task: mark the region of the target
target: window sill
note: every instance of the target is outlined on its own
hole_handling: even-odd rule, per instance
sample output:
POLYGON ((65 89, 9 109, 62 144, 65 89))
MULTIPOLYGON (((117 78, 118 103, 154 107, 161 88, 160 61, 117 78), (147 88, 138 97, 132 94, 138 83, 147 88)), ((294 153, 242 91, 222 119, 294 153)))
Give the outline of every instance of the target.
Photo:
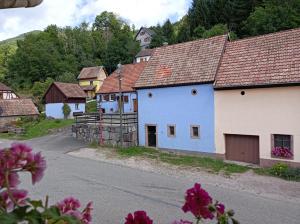
POLYGON ((271 158, 276 159, 287 160, 291 161, 294 160, 294 157, 290 158, 282 157, 271 155, 271 158))

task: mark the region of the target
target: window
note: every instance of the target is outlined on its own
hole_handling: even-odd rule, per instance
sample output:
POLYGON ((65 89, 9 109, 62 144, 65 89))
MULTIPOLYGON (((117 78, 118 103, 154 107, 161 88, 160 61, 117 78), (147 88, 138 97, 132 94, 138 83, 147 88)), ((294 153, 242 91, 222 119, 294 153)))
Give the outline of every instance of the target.
POLYGON ((168 125, 167 129, 168 128, 167 130, 168 136, 169 137, 175 137, 176 135, 176 130, 175 125, 168 125))
POLYGON ((146 33, 143 31, 139 34, 142 36, 146 33))
POLYGON ((75 105, 75 110, 79 110, 79 104, 77 102, 75 105))
POLYGON ((90 85, 93 85, 93 81, 90 81, 90 85))
POLYGON ((99 95, 99 102, 102 102, 102 95, 99 95))
POLYGON ((104 96, 103 94, 103 101, 109 101, 109 94, 105 94, 104 96))
POLYGON ((245 95, 245 91, 241 91, 241 95, 244 96, 245 95))
POLYGON ((191 93, 193 94, 191 95, 195 95, 193 96, 197 95, 197 90, 196 89, 192 89, 191 93))
POLYGON ((129 100, 128 96, 123 96, 123 101, 124 103, 128 103, 129 101, 129 100))
POLYGON ((110 94, 110 101, 115 101, 116 99, 116 95, 114 94, 110 94))
POLYGON ((144 42, 150 42, 150 38, 148 37, 144 39, 144 42))
POLYGON ((191 125, 191 130, 190 128, 191 134, 191 138, 200 138, 200 126, 196 125, 191 125))
POLYGON ((151 98, 152 98, 153 94, 152 96, 152 93, 148 93, 148 97, 151 98))
POLYGON ((291 159, 293 158, 293 136, 289 135, 285 135, 276 134, 272 135, 272 152, 271 150, 272 157, 276 157, 280 158, 291 159))

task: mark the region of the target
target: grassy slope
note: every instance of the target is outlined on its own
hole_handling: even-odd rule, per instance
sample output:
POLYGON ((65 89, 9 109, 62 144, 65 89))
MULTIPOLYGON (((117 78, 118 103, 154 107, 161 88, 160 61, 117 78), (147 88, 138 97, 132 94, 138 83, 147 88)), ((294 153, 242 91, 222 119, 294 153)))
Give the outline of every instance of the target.
POLYGON ((0 45, 6 45, 4 44, 12 45, 16 45, 18 40, 22 40, 24 39, 26 35, 31 34, 33 34, 41 32, 42 31, 35 30, 27 33, 25 33, 20 35, 13 38, 11 38, 4 40, 0 41, 0 45))
POLYGON ((21 135, 19 135, 4 133, 0 134, 0 138, 7 138, 12 139, 25 140, 43 136, 48 134, 50 129, 64 128, 62 127, 70 126, 75 121, 71 120, 43 120, 39 122, 31 122, 23 125, 22 127, 25 128, 25 134, 21 135))

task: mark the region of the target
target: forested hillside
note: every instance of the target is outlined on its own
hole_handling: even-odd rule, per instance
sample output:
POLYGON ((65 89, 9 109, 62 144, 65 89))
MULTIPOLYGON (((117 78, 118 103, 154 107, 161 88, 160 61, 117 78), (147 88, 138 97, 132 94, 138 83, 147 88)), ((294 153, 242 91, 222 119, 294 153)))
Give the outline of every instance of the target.
MULTIPOLYGON (((108 73, 112 72, 118 63, 131 63, 134 57, 139 50, 139 44, 133 40, 137 31, 134 27, 130 27, 123 19, 110 12, 104 12, 95 18, 93 24, 83 23, 76 27, 58 27, 54 25, 49 26, 42 32, 36 32, 25 35, 24 39, 18 40, 17 45, 5 44, 0 45, 0 80, 17 89, 26 90, 39 97, 47 86, 54 80, 69 82, 76 82, 76 78, 82 68, 87 66, 104 65, 108 73)), ((168 19, 164 24, 151 27, 156 33, 150 47, 160 47, 165 41, 171 44, 209 37, 229 32, 232 39, 258 35, 269 33, 292 28, 300 27, 300 0, 193 0, 187 15, 173 24, 168 19)))

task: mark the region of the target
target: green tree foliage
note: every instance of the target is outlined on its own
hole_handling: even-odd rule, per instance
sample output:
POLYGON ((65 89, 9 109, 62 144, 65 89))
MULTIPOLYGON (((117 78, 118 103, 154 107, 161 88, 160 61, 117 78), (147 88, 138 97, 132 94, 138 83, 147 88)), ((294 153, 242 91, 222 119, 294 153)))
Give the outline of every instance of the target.
POLYGON ((175 43, 175 33, 173 25, 170 21, 169 19, 163 24, 162 28, 163 36, 168 44, 172 44, 175 43))
POLYGON ((13 45, 7 44, 4 44, 0 45, 0 80, 1 82, 4 81, 6 75, 8 71, 8 61, 11 56, 15 53, 16 49, 17 48, 13 45))
POLYGON ((222 24, 218 24, 214 26, 210 29, 203 32, 202 35, 203 38, 207 38, 219 35, 222 35, 228 33, 228 30, 227 25, 222 24))
POLYGON ((63 115, 64 113, 64 117, 66 120, 69 116, 71 112, 71 109, 69 105, 65 103, 64 102, 62 109, 63 115))
POLYGON ((67 83, 76 83, 78 82, 76 77, 77 76, 72 73, 68 72, 64 72, 63 74, 58 76, 56 80, 57 81, 67 83))
POLYGON ((299 27, 300 25, 300 0, 291 0, 287 1, 273 0, 265 0, 262 6, 256 8, 255 10, 248 18, 244 23, 243 31, 246 36, 252 36, 274 32, 287 29, 299 27))

